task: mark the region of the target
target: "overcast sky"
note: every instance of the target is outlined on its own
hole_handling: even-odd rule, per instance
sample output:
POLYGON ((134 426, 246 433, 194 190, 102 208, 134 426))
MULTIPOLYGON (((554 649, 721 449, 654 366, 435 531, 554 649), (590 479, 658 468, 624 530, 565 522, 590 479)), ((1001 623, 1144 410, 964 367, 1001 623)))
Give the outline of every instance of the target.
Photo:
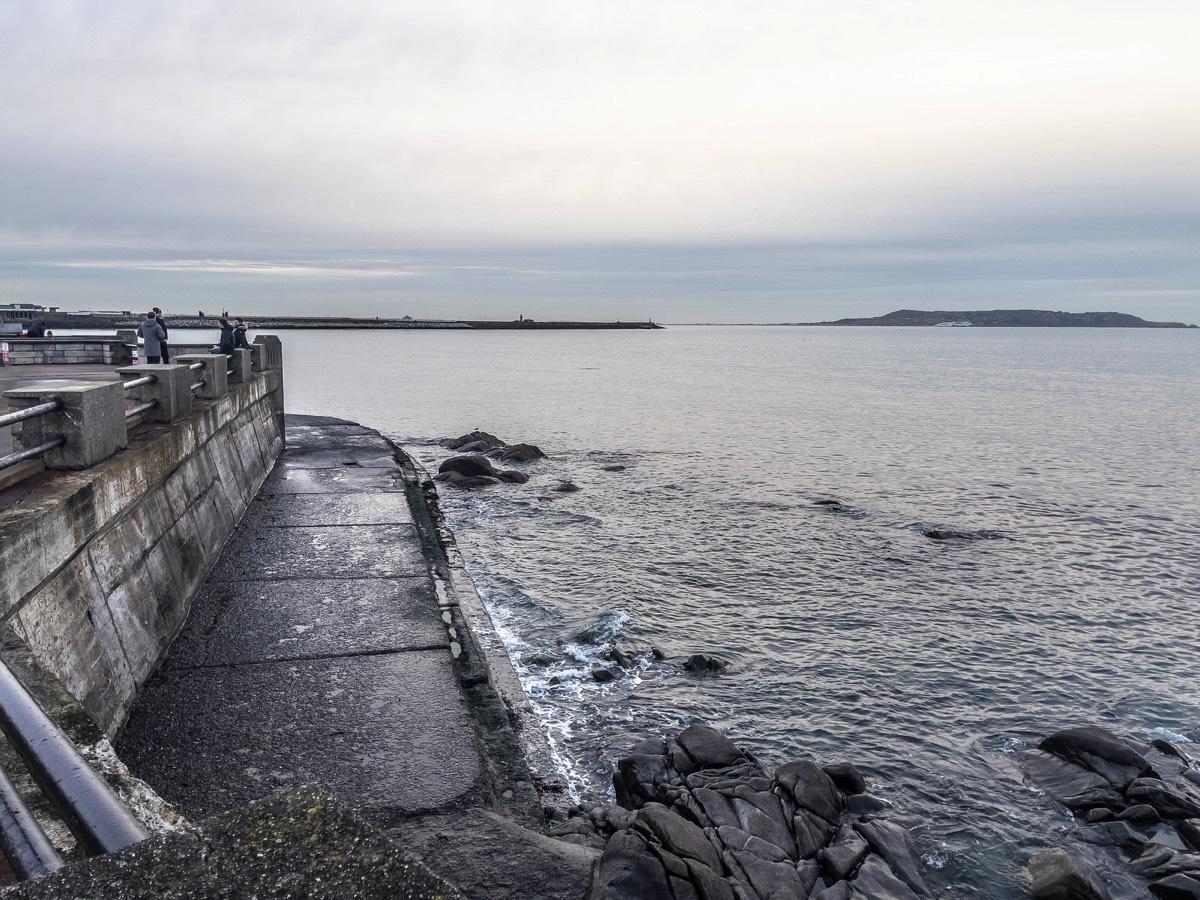
POLYGON ((31 301, 73 308, 227 308, 251 315, 268 313, 743 321, 808 321, 910 308, 961 309, 1009 307, 1122 311, 1162 320, 1200 321, 1200 4, 1193 0, 866 0, 561 2, 360 2, 73 2, 8 0, 0 6, 0 302, 31 301))

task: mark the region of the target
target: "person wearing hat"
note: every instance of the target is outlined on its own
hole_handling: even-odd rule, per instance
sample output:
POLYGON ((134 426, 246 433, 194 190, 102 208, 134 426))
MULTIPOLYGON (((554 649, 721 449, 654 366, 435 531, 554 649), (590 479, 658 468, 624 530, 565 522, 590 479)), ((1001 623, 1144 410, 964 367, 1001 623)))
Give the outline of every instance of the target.
POLYGON ((154 306, 153 311, 156 320, 164 333, 164 337, 160 345, 162 363, 166 364, 170 362, 170 355, 166 336, 169 332, 167 324, 162 317, 162 312, 160 308, 154 306))

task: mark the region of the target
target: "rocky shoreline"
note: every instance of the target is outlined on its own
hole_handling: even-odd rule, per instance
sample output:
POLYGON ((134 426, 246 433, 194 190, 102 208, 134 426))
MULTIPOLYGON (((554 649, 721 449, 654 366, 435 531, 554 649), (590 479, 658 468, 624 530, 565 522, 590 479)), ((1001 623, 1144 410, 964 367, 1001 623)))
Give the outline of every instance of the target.
MULTIPOLYGON (((886 815, 891 806, 868 793, 865 780, 851 761, 793 760, 769 772, 753 755, 707 725, 692 725, 673 737, 650 737, 614 763, 614 803, 589 800, 565 808, 560 793, 542 793, 552 838, 599 854, 588 900, 864 900, 904 900, 940 896, 937 874, 929 872, 905 829, 886 815)), ((1200 748, 1177 735, 1145 743, 1089 725, 1058 731, 1033 749, 1014 753, 1027 788, 1044 793, 1075 819, 1076 827, 1060 833, 1030 836, 1045 848, 1022 861, 1029 896, 1038 900, 1114 900, 1125 897, 1200 898, 1200 748)), ((529 481, 525 473, 493 463, 523 464, 545 456, 539 448, 526 444, 510 445, 488 432, 476 431, 442 443, 457 454, 443 462, 435 481, 462 489, 484 489, 529 481)), ((635 661, 635 655, 613 646, 606 655, 613 665, 592 672, 597 681, 619 678, 635 661)), ((682 664, 691 671, 715 675, 726 665, 717 657, 698 654, 682 664)), ((551 490, 571 490, 567 482, 551 490)))

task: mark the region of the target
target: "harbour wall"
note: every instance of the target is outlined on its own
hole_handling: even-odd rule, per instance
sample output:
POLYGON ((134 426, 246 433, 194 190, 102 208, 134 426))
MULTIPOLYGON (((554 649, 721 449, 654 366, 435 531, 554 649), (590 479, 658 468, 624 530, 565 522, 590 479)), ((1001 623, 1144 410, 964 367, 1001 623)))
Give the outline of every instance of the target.
POLYGON ((189 412, 176 421, 131 430, 125 449, 86 469, 43 473, 0 492, 0 620, 12 628, 42 666, 54 674, 108 736, 117 732, 144 682, 151 675, 186 618, 192 599, 283 447, 283 375, 277 341, 273 338, 272 365, 228 386, 220 396, 192 403, 189 412))

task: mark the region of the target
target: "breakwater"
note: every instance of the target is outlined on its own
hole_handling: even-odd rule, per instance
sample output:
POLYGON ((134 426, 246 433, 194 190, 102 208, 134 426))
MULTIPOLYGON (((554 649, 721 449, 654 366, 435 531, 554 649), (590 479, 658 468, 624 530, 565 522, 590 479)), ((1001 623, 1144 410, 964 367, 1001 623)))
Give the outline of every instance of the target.
POLYGON ((128 391, 121 382, 44 383, 5 393, 16 410, 60 402, 59 411, 22 422, 13 437, 18 451, 65 437, 62 445, 46 451, 40 464, 46 468, 0 493, 0 615, 44 667, 54 674, 105 733, 115 733, 137 694, 186 617, 192 595, 218 557, 221 548, 272 465, 282 446, 283 382, 279 340, 264 337, 253 364, 249 351, 227 371, 225 357, 213 356, 169 366, 140 366, 119 372, 128 381, 145 380, 128 391), (142 408, 128 417, 128 403, 142 408))

